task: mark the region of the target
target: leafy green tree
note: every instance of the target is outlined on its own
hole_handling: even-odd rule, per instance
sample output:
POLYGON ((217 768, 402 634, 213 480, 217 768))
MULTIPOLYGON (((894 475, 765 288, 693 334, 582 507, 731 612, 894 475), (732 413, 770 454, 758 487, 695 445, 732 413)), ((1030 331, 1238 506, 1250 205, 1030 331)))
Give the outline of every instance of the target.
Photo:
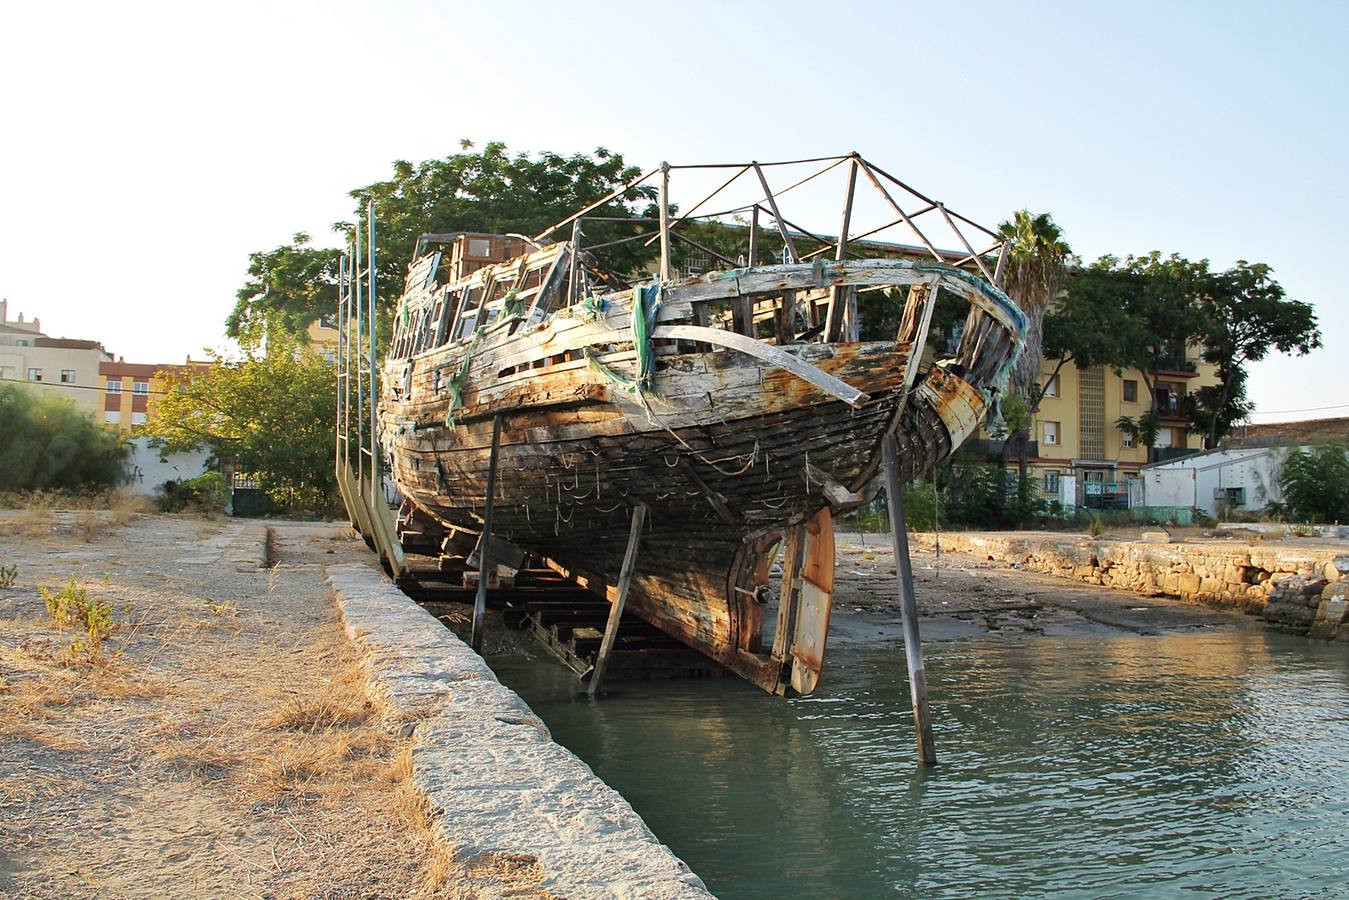
POLYGON ((1297 447, 1284 458, 1279 480, 1284 499, 1295 521, 1349 523, 1349 457, 1343 444, 1327 443, 1316 447, 1309 453, 1297 447))
POLYGON ((242 356, 233 359, 213 352, 213 366, 207 373, 174 375, 148 429, 172 450, 208 447, 218 462, 255 477, 278 507, 321 513, 335 505, 335 478, 333 470, 336 382, 333 365, 277 328, 271 330, 264 350, 258 342, 244 343, 242 356))
MULTIPOLYGON (((350 242, 357 227, 364 229, 366 203, 374 200, 377 219, 377 301, 388 310, 401 293, 404 272, 420 234, 460 231, 520 234, 531 237, 641 175, 640 169, 626 164, 622 156, 598 147, 593 154, 509 153, 505 144, 494 142, 474 153, 470 142, 461 142, 461 152, 424 162, 395 161, 391 178, 350 191, 356 202, 353 221, 336 223, 334 228, 344 243, 350 242)), ((269 320, 297 335, 313 320, 335 309, 338 251, 311 247, 307 236, 300 234, 291 244, 251 254, 248 278, 226 323, 228 335, 239 339, 269 320)), ((631 220, 654 215, 655 188, 648 183, 596 208, 590 215, 631 220)), ((640 239, 598 250, 600 264, 619 273, 634 269, 659 252, 640 239)), ((597 245, 656 230, 653 223, 634 221, 586 221, 583 245, 597 245)), ((550 239, 561 240, 571 237, 566 227, 550 239)))
POLYGON ((291 243, 250 254, 247 283, 238 291, 236 305, 226 320, 226 334, 234 339, 256 343, 264 339, 261 328, 264 323, 273 322, 289 334, 299 337, 305 335, 309 324, 323 314, 336 312, 339 251, 311 246, 311 236, 301 232, 294 235, 291 243))
POLYGON ((1120 329, 1104 336, 1099 362, 1118 370, 1131 369, 1139 371, 1148 392, 1149 404, 1145 422, 1121 419, 1118 426, 1143 437, 1150 452, 1155 443, 1158 423, 1163 411, 1158 407, 1156 387, 1161 373, 1183 366, 1186 348, 1203 340, 1207 325, 1201 302, 1213 286, 1207 261, 1192 262, 1174 254, 1166 257, 1155 251, 1143 256, 1116 257, 1106 256, 1070 277, 1066 291, 1082 306, 1108 316, 1120 329))
POLYGON ((1219 384, 1214 389, 1201 389, 1190 412, 1197 429, 1206 435, 1208 446, 1212 446, 1251 410, 1245 399, 1246 363, 1262 360, 1272 351, 1303 356, 1322 345, 1315 311, 1310 304, 1287 298, 1284 288, 1272 277, 1269 265, 1239 261, 1233 268, 1211 277, 1209 289, 1199 299, 1204 321, 1202 339, 1204 344, 1203 359, 1218 366, 1219 384))
POLYGON ((0 386, 0 491, 107 489, 123 483, 127 478, 126 466, 130 448, 115 430, 96 424, 68 398, 53 393, 41 394, 34 389, 13 385, 0 386))

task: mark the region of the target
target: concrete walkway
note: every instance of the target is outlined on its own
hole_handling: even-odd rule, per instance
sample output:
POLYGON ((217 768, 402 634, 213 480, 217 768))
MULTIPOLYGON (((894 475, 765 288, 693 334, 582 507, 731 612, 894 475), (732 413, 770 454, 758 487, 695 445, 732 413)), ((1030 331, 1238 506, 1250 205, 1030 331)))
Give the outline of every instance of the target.
POLYGON ((364 645, 371 654, 372 679, 387 693, 387 703, 414 726, 413 780, 431 802, 439 828, 461 863, 537 863, 544 873, 538 888, 566 898, 698 898, 710 896, 700 879, 654 836, 624 798, 597 778, 588 766, 552 740, 544 724, 515 693, 499 683, 482 659, 431 615, 419 607, 378 572, 364 565, 337 565, 326 570, 350 639, 364 645))

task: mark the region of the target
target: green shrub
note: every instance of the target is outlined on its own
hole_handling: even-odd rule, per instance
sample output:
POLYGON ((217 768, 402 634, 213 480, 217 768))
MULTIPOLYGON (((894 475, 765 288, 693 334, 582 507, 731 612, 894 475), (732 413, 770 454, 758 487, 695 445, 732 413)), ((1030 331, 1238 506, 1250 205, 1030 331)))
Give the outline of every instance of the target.
POLYGON ((1327 443, 1317 447, 1310 453, 1295 448, 1284 460, 1280 477, 1280 483, 1286 504, 1294 519, 1305 522, 1349 522, 1349 457, 1343 444, 1327 443))
POLYGON ((66 585, 56 592, 39 585, 39 592, 43 599, 47 612, 59 630, 68 626, 75 627, 80 633, 68 648, 72 659, 83 657, 90 661, 98 660, 104 639, 115 629, 112 617, 114 606, 110 600, 105 601, 89 595, 88 590, 78 582, 76 576, 72 573, 66 585))
POLYGON ((208 472, 191 479, 167 482, 156 489, 155 506, 162 512, 195 512, 207 515, 219 515, 227 512, 230 495, 229 479, 221 472, 208 472))
POLYGON ((16 582, 18 571, 17 566, 12 565, 10 566, 0 566, 0 589, 5 589, 12 588, 16 582))
POLYGON ((2 385, 0 389, 0 491, 82 491, 115 487, 125 481, 130 445, 114 430, 98 424, 63 396, 12 385, 2 385))

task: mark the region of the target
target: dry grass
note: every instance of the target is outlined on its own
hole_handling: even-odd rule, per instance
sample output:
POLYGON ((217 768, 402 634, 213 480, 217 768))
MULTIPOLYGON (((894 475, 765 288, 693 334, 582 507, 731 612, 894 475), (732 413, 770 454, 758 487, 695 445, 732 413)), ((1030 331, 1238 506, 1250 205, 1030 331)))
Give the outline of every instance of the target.
POLYGON ((120 527, 126 526, 142 515, 149 514, 155 511, 153 504, 148 497, 135 494, 125 489, 120 489, 111 493, 108 498, 109 518, 111 524, 120 527))
POLYGON ((55 525, 55 514, 50 508, 42 507, 33 507, 25 509, 12 520, 16 532, 23 537, 34 538, 50 536, 55 525))
POLYGON ((102 509, 108 507, 108 494, 97 492, 77 492, 53 490, 40 490, 38 491, 10 492, 0 493, 0 508, 31 510, 36 509, 55 510, 102 509))
POLYGON ((50 639, 28 636, 16 647, 0 647, 0 668, 6 672, 0 683, 0 739, 25 739, 63 752, 85 747, 83 714, 104 704, 136 698, 149 698, 165 694, 164 686, 129 667, 117 659, 101 659, 97 664, 75 663, 63 649, 50 639))
POLYGON ((79 539, 87 543, 91 542, 104 535, 107 527, 102 516, 95 510, 82 510, 76 514, 70 529, 72 534, 79 539))

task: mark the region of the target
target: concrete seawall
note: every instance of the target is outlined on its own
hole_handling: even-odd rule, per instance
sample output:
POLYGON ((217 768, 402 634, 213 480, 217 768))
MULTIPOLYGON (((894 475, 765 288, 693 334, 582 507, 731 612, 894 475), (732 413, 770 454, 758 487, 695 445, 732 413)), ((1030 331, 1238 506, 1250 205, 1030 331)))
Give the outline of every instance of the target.
MULTIPOLYGON (((943 550, 981 556, 1037 571, 1133 592, 1238 609, 1261 618, 1278 630, 1329 640, 1349 641, 1349 548, 1329 546, 1295 547, 1274 543, 1162 543, 1097 540, 1079 535, 1035 533, 979 533, 949 532, 940 536, 943 550)), ((934 534, 914 534, 913 544, 930 549, 936 544, 934 534)))
POLYGON ((351 639, 370 650, 372 678, 399 716, 414 725, 413 780, 430 801, 441 834, 462 862, 497 857, 536 861, 545 874, 540 889, 570 898, 705 898, 711 896, 697 876, 657 839, 624 798, 598 778, 586 764, 552 740, 545 725, 515 693, 499 683, 484 661, 457 637, 373 569, 360 565, 328 567, 326 574, 351 639))

